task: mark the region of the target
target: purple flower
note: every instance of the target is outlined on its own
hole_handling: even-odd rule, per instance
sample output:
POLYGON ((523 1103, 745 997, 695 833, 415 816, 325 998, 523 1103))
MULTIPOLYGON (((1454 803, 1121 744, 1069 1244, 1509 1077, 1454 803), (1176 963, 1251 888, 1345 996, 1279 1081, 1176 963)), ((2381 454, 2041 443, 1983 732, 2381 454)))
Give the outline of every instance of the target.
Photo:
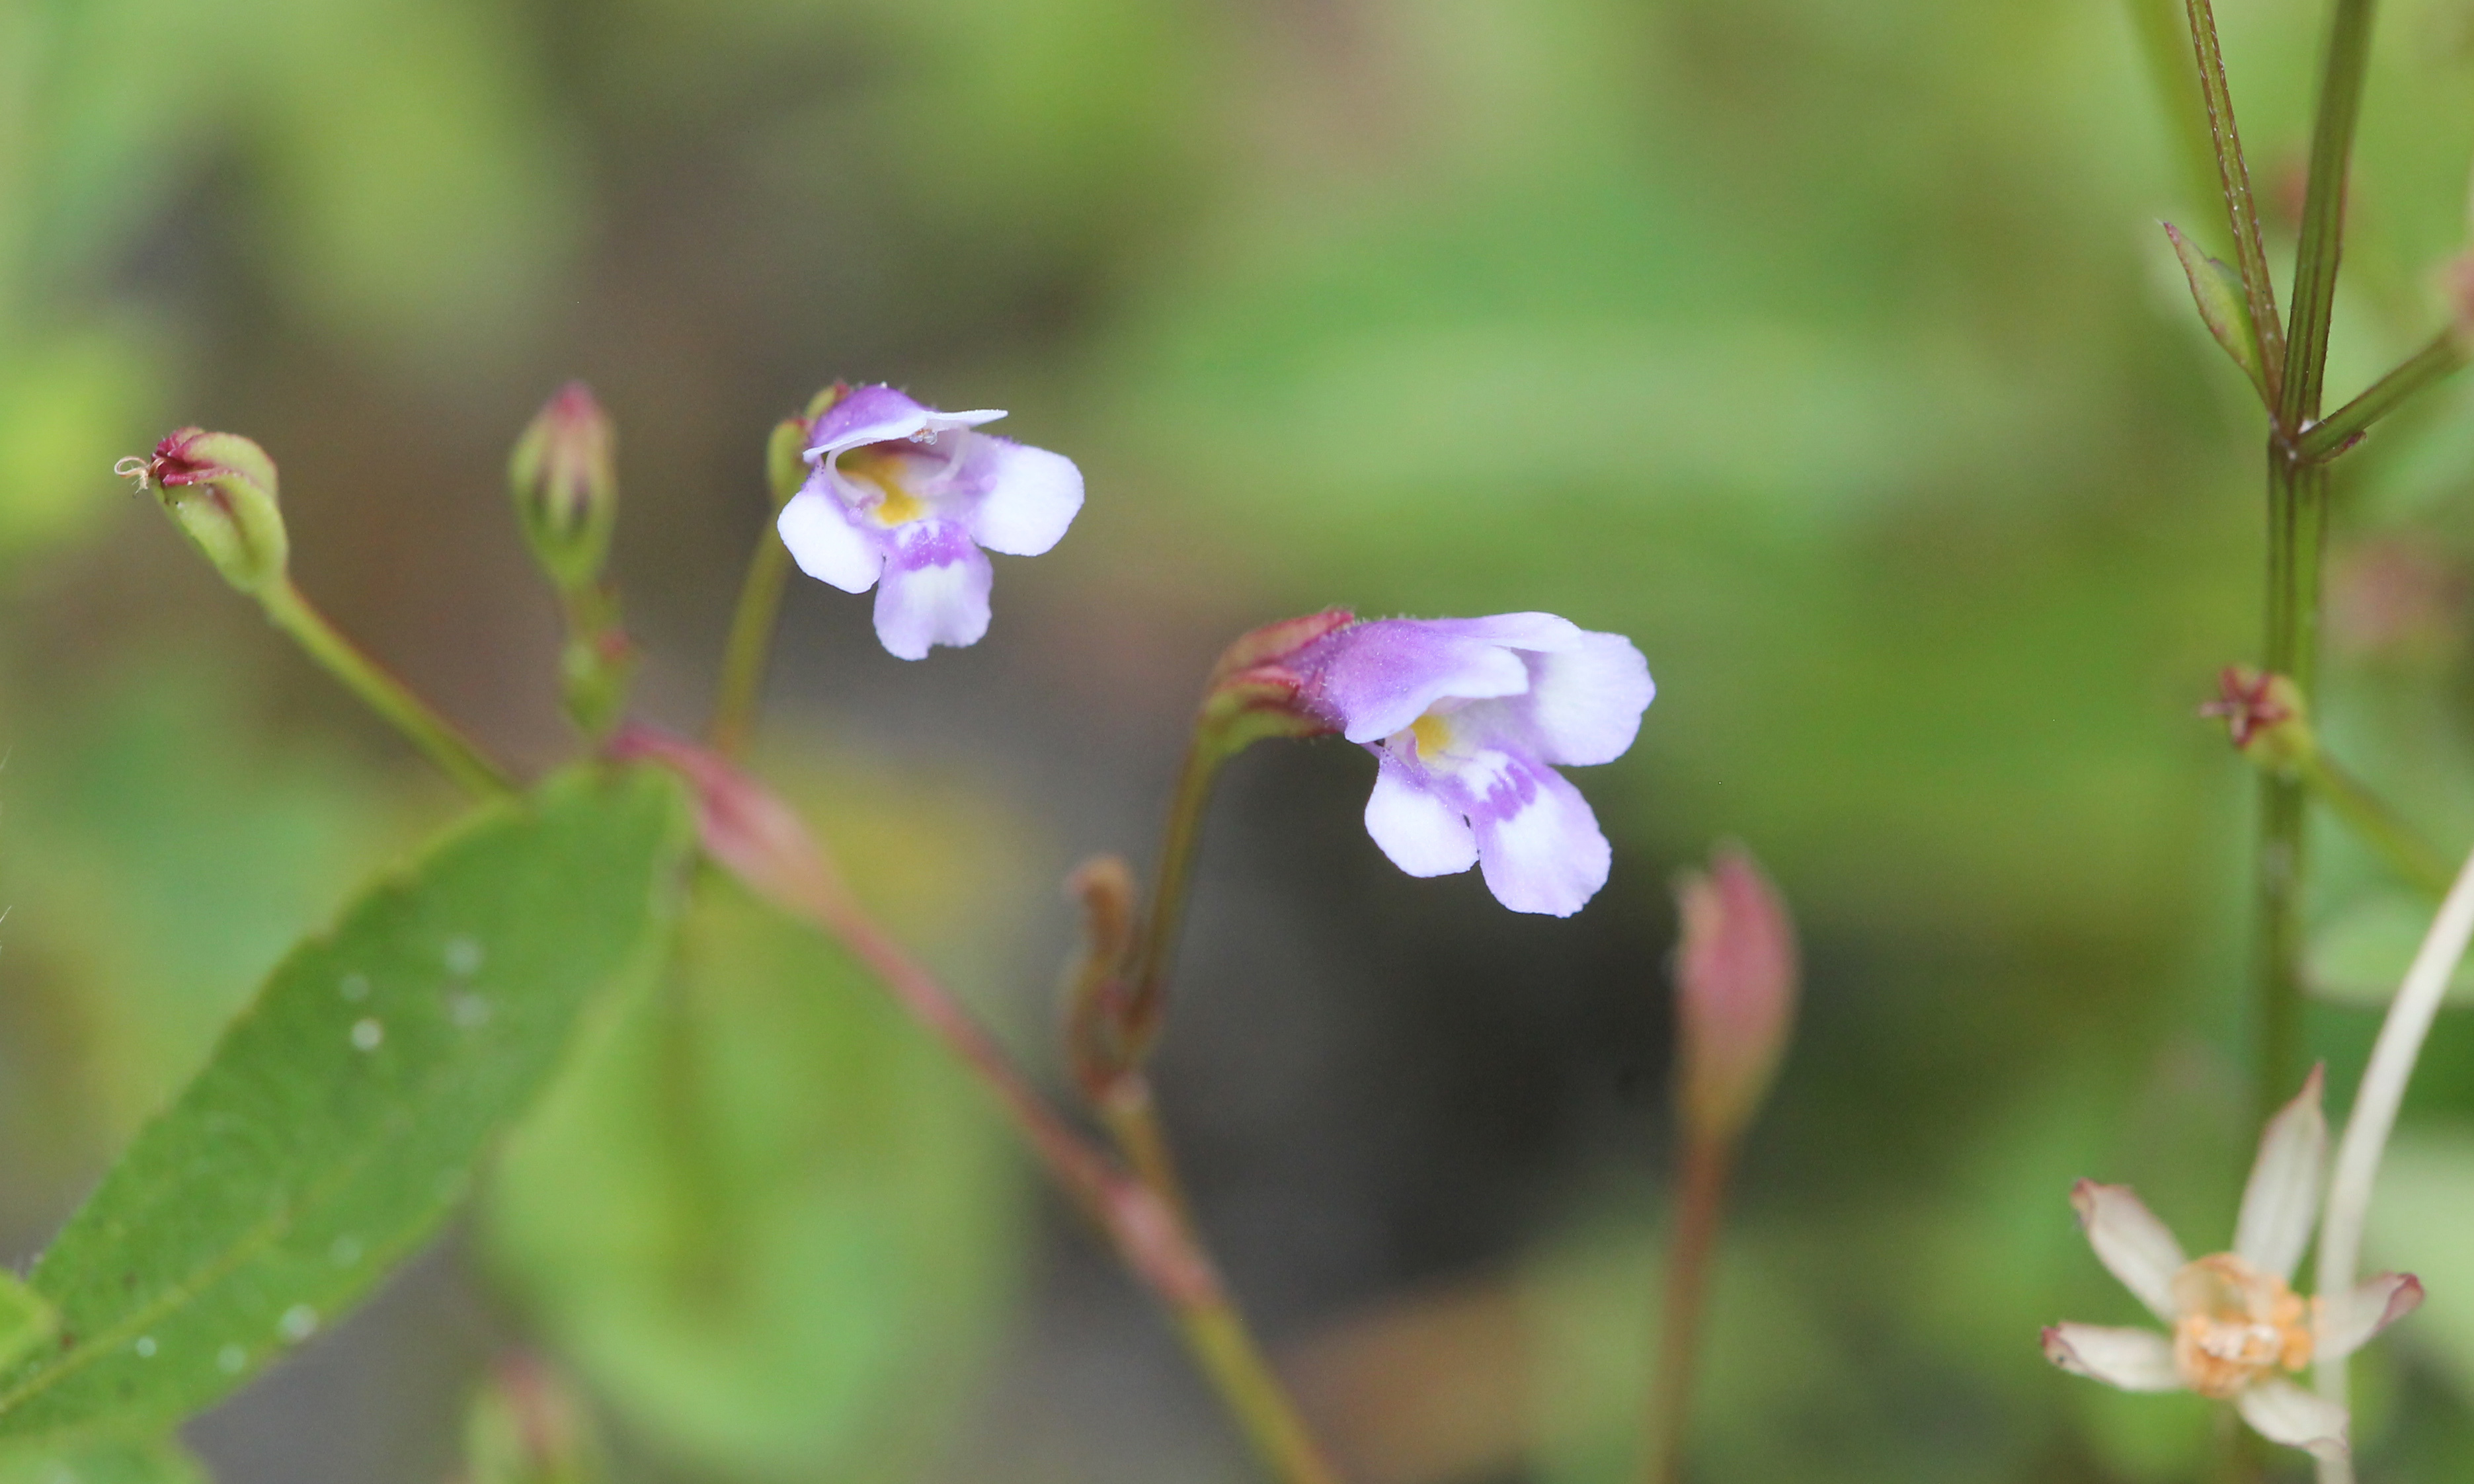
POLYGON ((1073 462, 1058 454, 972 430, 1006 414, 992 409, 944 414, 886 386, 870 384, 848 391, 815 418, 804 456, 814 471, 779 515, 778 531, 799 567, 810 575, 854 595, 878 585, 875 622, 881 642, 897 658, 922 659, 933 645, 968 645, 982 638, 989 620, 991 569, 983 551, 1027 555, 1045 553, 1062 537, 1083 501, 1082 477, 1073 462))
POLYGON ((1609 763, 1629 748, 1655 690, 1643 656, 1623 636, 1585 631, 1551 614, 1524 613, 1466 620, 1384 620, 1352 624, 1310 645, 1286 662, 1298 680, 1297 705, 1374 752, 1379 770, 1365 820, 1375 842, 1402 870, 1419 877, 1461 872, 1475 863, 1497 900, 1516 911, 1571 915, 1607 881, 1612 854, 1588 803, 1554 766, 1609 763))

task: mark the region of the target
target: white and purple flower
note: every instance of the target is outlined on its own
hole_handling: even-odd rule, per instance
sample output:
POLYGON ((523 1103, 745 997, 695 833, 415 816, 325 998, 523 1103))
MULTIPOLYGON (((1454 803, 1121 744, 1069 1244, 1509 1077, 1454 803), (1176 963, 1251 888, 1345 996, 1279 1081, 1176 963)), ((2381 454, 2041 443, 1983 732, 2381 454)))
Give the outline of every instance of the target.
POLYGON ((1406 873, 1423 877, 1462 872, 1476 864, 1497 900, 1516 911, 1569 916, 1588 902, 1608 879, 1612 852, 1586 799, 1554 767, 1609 763, 1626 751, 1656 691, 1642 654, 1623 636, 1586 631, 1552 614, 1525 613, 1466 620, 1381 620, 1351 624, 1314 642, 1284 661, 1298 681, 1295 705, 1374 753, 1379 770, 1365 820, 1377 845, 1406 873))
POLYGON ((947 413, 929 408, 887 385, 850 389, 815 416, 804 455, 814 471, 781 511, 777 529, 796 563, 810 575, 853 595, 878 586, 875 625, 885 648, 901 659, 923 659, 933 645, 969 645, 983 636, 990 619, 991 569, 984 552, 1041 555, 1060 540, 1083 502, 1083 482, 1077 466, 1061 455, 973 430, 1007 414, 993 410, 947 413))
POLYGON ((2135 1392, 2189 1391, 2234 1403, 2245 1423, 2269 1440, 2326 1457, 2343 1457, 2348 1451, 2346 1408, 2288 1378, 2313 1361, 2347 1355, 2420 1303, 2423 1288, 2412 1275, 2381 1274, 2339 1294, 2305 1299, 2292 1292, 2290 1281, 2318 1220, 2327 1147, 2320 1072, 2315 1068, 2301 1093, 2267 1126, 2241 1204, 2233 1250, 2187 1260, 2175 1235, 2126 1187, 2080 1180, 2071 1198, 2097 1256, 2167 1327, 2167 1331, 2062 1323, 2043 1331, 2043 1351, 2059 1368, 2135 1392))

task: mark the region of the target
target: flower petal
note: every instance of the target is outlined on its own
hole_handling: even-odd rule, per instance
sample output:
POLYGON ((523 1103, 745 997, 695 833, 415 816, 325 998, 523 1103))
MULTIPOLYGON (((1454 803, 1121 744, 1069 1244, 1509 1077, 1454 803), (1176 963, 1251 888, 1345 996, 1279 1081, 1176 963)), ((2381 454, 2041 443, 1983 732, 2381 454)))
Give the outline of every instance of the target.
POLYGON ((2424 1295, 2422 1285, 2413 1275, 2381 1274, 2362 1282, 2346 1294, 2322 1300, 2322 1311, 2317 1324, 2314 1355, 2323 1359, 2341 1358, 2358 1350, 2384 1329, 2420 1305, 2424 1295))
POLYGON ((927 427, 934 411, 886 384, 871 384, 854 388, 817 418, 810 432, 807 455, 811 458, 871 443, 910 437, 927 427))
POLYGON ((2171 1342, 2159 1332, 2142 1328, 2063 1324, 2043 1330, 2043 1348, 2046 1358, 2063 1370, 2132 1392, 2166 1392, 2184 1388, 2175 1361, 2171 1342))
POLYGON ((1419 878, 1464 872, 1478 861, 1478 848, 1472 829, 1459 807, 1446 800, 1423 771, 1395 759, 1387 749, 1375 747, 1379 773, 1364 815, 1369 833, 1387 857, 1405 873, 1419 878))
POLYGON ((2187 1262, 2174 1234, 2125 1186, 2108 1185, 2082 1180, 2074 1187, 2071 1200, 2099 1261, 2155 1315, 2170 1326, 2177 1315, 2171 1292, 2173 1277, 2187 1262))
POLYGON ((824 475, 818 474, 786 503, 777 520, 777 530, 800 569, 811 576, 849 593, 862 593, 877 582, 885 558, 880 538, 856 526, 844 507, 824 486, 824 475))
POLYGON ((966 646, 983 637, 990 620, 989 594, 993 575, 987 560, 958 526, 949 522, 922 520, 900 528, 895 547, 885 562, 874 616, 878 636, 889 653, 907 660, 923 659, 933 645, 966 646))
POLYGON ((1608 880, 1612 852, 1587 801, 1571 784, 1547 766, 1510 754, 1493 754, 1469 767, 1472 774, 1487 763, 1494 764, 1483 793, 1465 801, 1475 834, 1483 876, 1498 901, 1515 911, 1567 916, 1579 911, 1608 880))
POLYGON ((2347 1455, 2347 1409, 2287 1380, 2272 1377, 2244 1388, 2236 1399, 2240 1414, 2254 1429, 2271 1441, 2306 1450, 2320 1458, 2337 1459, 2347 1455))
POLYGON ((1529 672, 1516 652, 1495 644, 1448 631, 1448 624, 1408 620, 1384 620, 1352 624, 1309 646, 1292 662, 1306 678, 1299 701, 1336 725, 1349 741, 1366 743, 1381 741, 1414 722, 1438 701, 1447 697, 1473 699, 1517 694, 1529 689, 1529 672))
POLYGON ((2316 1223, 2326 1162, 2328 1131, 2321 1107, 2323 1069, 2315 1065, 2300 1093, 2268 1123, 2241 1204, 2234 1252, 2254 1266, 2290 1280, 2316 1223))
POLYGON ((1045 553, 1061 539, 1084 501, 1083 478, 1076 465, 1061 454, 991 436, 975 435, 956 482, 982 485, 981 497, 965 517, 972 538, 986 550, 1025 556, 1045 553))
POLYGON ((1582 632, 1572 647, 1525 656, 1532 682, 1526 697, 1504 704, 1525 711, 1540 758, 1549 764, 1596 765, 1613 761, 1630 747, 1656 691, 1644 657, 1625 637, 1609 633, 1582 632))
POLYGON ((1568 620, 1541 612, 1523 612, 1477 618, 1421 620, 1439 632, 1518 649, 1546 652, 1575 648, 1588 635, 1568 620))

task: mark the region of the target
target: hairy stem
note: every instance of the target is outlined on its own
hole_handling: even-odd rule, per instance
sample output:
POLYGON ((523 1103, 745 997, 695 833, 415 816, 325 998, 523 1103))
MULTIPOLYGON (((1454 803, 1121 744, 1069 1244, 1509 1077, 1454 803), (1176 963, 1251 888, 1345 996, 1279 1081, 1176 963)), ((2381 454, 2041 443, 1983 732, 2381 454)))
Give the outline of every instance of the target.
POLYGON ((1224 737, 1215 729, 1198 725, 1188 742, 1165 825, 1161 848, 1131 975, 1126 1014, 1127 1041, 1138 1058, 1155 1034, 1165 1010, 1165 1002, 1205 815, 1219 769, 1230 754, 1224 737))
POLYGON ((257 594, 267 619, 295 641, 320 666, 401 734, 453 780, 477 796, 490 798, 517 792, 513 780, 456 728, 400 680, 354 645, 285 577, 280 577, 257 594))
POLYGON ((2187 18, 2240 275, 2260 345, 2267 393, 2273 405, 2281 400, 2285 341, 2250 182, 2234 115, 2232 100, 2223 66, 2210 0, 2186 0, 2187 18))

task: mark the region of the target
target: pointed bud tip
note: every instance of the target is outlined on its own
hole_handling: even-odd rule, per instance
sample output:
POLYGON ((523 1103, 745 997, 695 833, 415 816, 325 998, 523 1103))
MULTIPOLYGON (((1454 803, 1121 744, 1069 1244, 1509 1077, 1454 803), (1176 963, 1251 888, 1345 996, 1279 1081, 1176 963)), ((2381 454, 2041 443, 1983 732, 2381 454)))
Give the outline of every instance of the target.
POLYGON ((510 488, 525 536, 538 563, 562 591, 575 591, 599 579, 617 515, 614 425, 584 381, 570 380, 546 402, 520 437, 509 458, 510 488))
POLYGON ((288 539, 278 497, 278 474, 274 461, 257 443, 241 435, 184 426, 160 439, 151 457, 122 459, 114 473, 137 479, 139 490, 152 489, 168 516, 233 587, 255 595, 282 579, 288 563, 288 539))
POLYGON ((1792 920, 1781 896, 1749 852, 1733 845, 1718 848, 1708 874, 1687 873, 1677 886, 1684 936, 1675 960, 1680 1037, 1679 1104, 1687 1124, 1704 1136, 1731 1137, 1749 1122, 1767 1093, 1792 1031, 1800 982, 1800 958, 1792 920))

